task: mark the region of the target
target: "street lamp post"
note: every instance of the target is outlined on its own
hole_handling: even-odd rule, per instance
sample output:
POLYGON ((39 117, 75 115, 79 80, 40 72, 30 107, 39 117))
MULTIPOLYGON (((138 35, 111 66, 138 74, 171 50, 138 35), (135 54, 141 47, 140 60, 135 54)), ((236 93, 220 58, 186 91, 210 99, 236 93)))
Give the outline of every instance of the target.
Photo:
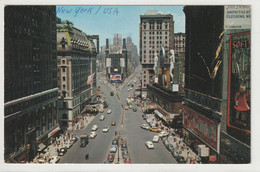
POLYGON ((120 137, 120 133, 118 131, 118 165, 120 162, 119 154, 119 150, 120 148, 119 149, 120 143, 120 139, 121 141, 120 137))

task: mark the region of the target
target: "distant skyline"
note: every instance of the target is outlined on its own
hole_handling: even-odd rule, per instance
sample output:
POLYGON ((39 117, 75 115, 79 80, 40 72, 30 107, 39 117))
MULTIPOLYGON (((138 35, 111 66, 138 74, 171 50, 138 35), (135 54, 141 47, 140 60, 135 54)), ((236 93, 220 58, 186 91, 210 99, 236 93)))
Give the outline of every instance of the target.
POLYGON ((68 20, 72 22, 74 26, 84 32, 88 35, 99 35, 100 39, 100 47, 104 45, 106 38, 109 38, 109 42, 111 45, 115 33, 116 34, 122 34, 123 38, 130 36, 132 38, 132 42, 136 45, 139 51, 139 31, 140 15, 144 15, 148 10, 155 10, 164 14, 172 14, 174 22, 174 33, 185 32, 185 16, 183 10, 183 6, 56 6, 56 12, 57 16, 62 20, 68 20))

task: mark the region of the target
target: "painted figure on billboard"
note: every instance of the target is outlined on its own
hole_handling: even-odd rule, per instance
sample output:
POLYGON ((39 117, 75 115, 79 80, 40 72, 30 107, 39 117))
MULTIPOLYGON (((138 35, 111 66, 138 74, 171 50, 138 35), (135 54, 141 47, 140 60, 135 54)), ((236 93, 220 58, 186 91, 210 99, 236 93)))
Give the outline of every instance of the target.
POLYGON ((154 65, 153 69, 156 76, 158 76, 159 72, 159 63, 158 65, 159 61, 158 55, 156 52, 155 54, 154 57, 155 55, 154 60, 154 65))
POLYGON ((175 59, 174 50, 170 50, 170 55, 171 53, 170 60, 170 69, 171 83, 173 83, 174 72, 173 69, 174 69, 175 59))

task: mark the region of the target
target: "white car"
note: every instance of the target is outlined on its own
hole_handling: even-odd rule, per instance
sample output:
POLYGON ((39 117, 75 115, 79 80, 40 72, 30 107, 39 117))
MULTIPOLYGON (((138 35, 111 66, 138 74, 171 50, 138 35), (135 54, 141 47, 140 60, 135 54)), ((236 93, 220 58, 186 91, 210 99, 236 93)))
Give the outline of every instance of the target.
POLYGON ((148 149, 153 149, 154 147, 153 143, 150 141, 146 141, 146 143, 145 143, 148 149))
POLYGON ((113 112, 111 111, 113 110, 109 109, 107 110, 107 114, 109 114, 113 112))
POLYGON ((110 153, 116 153, 117 149, 117 145, 112 145, 110 149, 110 153))
POLYGON ((58 156, 52 156, 50 160, 51 165, 52 164, 57 163, 60 159, 60 157, 58 156))
POLYGON ((161 138, 157 135, 156 134, 153 138, 153 142, 159 142, 159 138, 161 138))
POLYGON ((103 130, 103 132, 108 132, 109 131, 109 127, 104 127, 103 130))
POLYGON ((142 123, 141 128, 148 130, 150 128, 147 124, 143 124, 142 123))
POLYGON ((93 131, 95 131, 99 128, 98 127, 97 125, 93 125, 92 128, 93 131))
POLYGON ((89 136, 91 138, 95 138, 97 134, 97 132, 96 131, 92 131, 89 136))
POLYGON ((159 133, 159 137, 165 137, 169 135, 169 132, 165 131, 162 131, 159 133))
POLYGON ((100 120, 101 121, 103 121, 105 119, 104 115, 101 115, 100 120))

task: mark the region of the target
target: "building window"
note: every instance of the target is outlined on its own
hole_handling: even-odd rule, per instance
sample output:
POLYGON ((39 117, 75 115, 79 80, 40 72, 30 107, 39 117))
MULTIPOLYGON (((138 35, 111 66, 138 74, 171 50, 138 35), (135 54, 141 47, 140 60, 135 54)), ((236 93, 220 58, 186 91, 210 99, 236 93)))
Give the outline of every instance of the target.
POLYGON ((62 64, 65 64, 65 60, 62 60, 62 64))
POLYGON ((65 68, 62 68, 62 71, 65 72, 65 68))
POLYGON ((65 89, 65 84, 63 84, 63 89, 65 89))
POLYGON ((63 77, 63 81, 65 81, 65 77, 63 77))

